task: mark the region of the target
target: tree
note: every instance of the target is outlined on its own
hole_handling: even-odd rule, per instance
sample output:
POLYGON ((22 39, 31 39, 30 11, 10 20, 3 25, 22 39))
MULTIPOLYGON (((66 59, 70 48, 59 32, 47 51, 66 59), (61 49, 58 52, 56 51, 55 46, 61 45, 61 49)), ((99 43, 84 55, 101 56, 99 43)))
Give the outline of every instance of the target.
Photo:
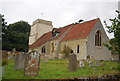
POLYGON ((18 51, 24 51, 28 50, 28 43, 30 30, 30 26, 27 22, 23 21, 20 21, 16 22, 12 24, 10 24, 8 25, 6 30, 2 37, 3 38, 2 41, 3 41, 2 44, 3 42, 2 49, 5 50, 12 50, 14 48, 18 51))
POLYGON ((2 48, 2 37, 5 33, 7 28, 7 22, 5 22, 4 15, 0 14, 0 48, 2 48))
POLYGON ((69 46, 64 45, 62 53, 65 54, 66 57, 68 57, 72 50, 71 50, 69 46))
POLYGON ((113 50, 119 54, 120 57, 120 11, 116 10, 117 14, 118 15, 114 17, 116 18, 110 19, 109 19, 111 23, 111 24, 109 27, 106 22, 107 21, 104 21, 105 25, 106 26, 108 30, 106 30, 110 33, 113 33, 114 34, 114 38, 109 41, 110 45, 106 44, 105 45, 109 50, 113 50))

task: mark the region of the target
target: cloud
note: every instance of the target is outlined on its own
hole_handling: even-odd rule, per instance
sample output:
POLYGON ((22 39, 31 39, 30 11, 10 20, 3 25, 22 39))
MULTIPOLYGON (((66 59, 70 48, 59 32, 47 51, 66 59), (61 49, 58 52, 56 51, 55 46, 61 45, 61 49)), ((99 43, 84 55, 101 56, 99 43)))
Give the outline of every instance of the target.
POLYGON ((109 18, 113 18, 115 15, 116 14, 115 11, 118 7, 118 1, 120 0, 114 0, 114 3, 113 0, 100 0, 96 1, 94 0, 90 1, 84 0, 1 0, 0 3, 0 12, 5 15, 5 18, 8 23, 12 23, 16 22, 20 20, 28 21, 31 25, 33 21, 39 18, 46 19, 44 20, 49 20, 53 22, 53 26, 56 27, 62 27, 69 24, 73 23, 79 20, 79 19, 83 19, 85 21, 93 19, 99 17, 103 23, 104 20, 108 21, 109 18), (40 14, 43 13, 43 15, 40 14))

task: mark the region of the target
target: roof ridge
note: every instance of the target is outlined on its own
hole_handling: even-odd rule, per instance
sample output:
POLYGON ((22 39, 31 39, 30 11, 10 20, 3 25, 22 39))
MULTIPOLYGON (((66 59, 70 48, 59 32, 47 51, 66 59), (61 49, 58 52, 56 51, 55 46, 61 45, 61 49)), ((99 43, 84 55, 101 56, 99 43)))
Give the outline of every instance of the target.
POLYGON ((84 22, 84 21, 78 24, 88 23, 86 22, 88 22, 96 20, 99 20, 99 18, 94 18, 96 19, 92 19, 84 22))

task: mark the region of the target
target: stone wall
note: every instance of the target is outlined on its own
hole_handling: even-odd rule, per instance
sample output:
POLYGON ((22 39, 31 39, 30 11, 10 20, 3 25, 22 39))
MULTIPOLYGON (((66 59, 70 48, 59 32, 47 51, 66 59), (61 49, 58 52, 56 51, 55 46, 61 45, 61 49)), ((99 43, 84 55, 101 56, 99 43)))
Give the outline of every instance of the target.
POLYGON ((89 33, 87 41, 87 57, 89 55, 91 59, 93 58, 97 60, 109 60, 111 56, 110 53, 110 51, 102 44, 108 41, 109 40, 102 25, 100 21, 98 21, 95 25, 91 32, 89 33), (101 32, 101 43, 102 41, 101 46, 95 46, 95 34, 97 30, 100 30, 101 32))
POLYGON ((60 47, 60 51, 62 51, 64 47, 64 45, 69 46, 73 51, 73 53, 77 54, 77 60, 87 59, 86 58, 86 38, 82 38, 80 39, 76 39, 62 42, 60 47), (79 45, 79 53, 77 53, 77 45, 79 45))

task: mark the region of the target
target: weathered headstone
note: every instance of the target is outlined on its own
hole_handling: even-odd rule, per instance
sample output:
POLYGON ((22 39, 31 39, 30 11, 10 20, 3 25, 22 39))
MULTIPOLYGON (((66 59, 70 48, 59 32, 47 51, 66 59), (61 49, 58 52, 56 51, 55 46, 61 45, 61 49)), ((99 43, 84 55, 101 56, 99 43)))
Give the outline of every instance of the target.
POLYGON ((17 54, 14 59, 15 63, 14 66, 16 70, 19 69, 24 69, 25 59, 25 54, 23 53, 19 53, 21 54, 17 54))
POLYGON ((64 58, 64 54, 59 54, 59 59, 60 59, 64 58))
POLYGON ((8 62, 8 55, 6 51, 2 51, 2 59, 1 57, 2 65, 2 76, 4 76, 4 64, 5 66, 8 62))
POLYGON ((96 64, 96 66, 100 66, 100 62, 97 61, 96 64))
POLYGON ((8 56, 7 52, 3 51, 2 52, 2 62, 7 62, 8 58, 8 56))
POLYGON ((97 70, 95 67, 91 68, 95 71, 97 70))
POLYGON ((69 60, 68 67, 69 71, 72 72, 76 71, 77 65, 77 58, 75 54, 73 53, 72 52, 69 56, 69 60))
POLYGON ((79 61, 79 67, 84 67, 84 61, 79 61))
POLYGON ((16 49, 14 47, 12 50, 12 55, 15 55, 16 49))
POLYGON ((94 66, 94 62, 93 61, 89 61, 89 65, 90 67, 94 66))
POLYGON ((36 51, 32 51, 28 53, 25 55, 25 67, 24 71, 25 75, 32 76, 37 76, 39 71, 40 59, 40 54, 36 51))
POLYGON ((44 58, 44 62, 48 62, 48 55, 45 55, 44 58))
POLYGON ((104 66, 105 66, 105 62, 103 62, 99 65, 104 66))

